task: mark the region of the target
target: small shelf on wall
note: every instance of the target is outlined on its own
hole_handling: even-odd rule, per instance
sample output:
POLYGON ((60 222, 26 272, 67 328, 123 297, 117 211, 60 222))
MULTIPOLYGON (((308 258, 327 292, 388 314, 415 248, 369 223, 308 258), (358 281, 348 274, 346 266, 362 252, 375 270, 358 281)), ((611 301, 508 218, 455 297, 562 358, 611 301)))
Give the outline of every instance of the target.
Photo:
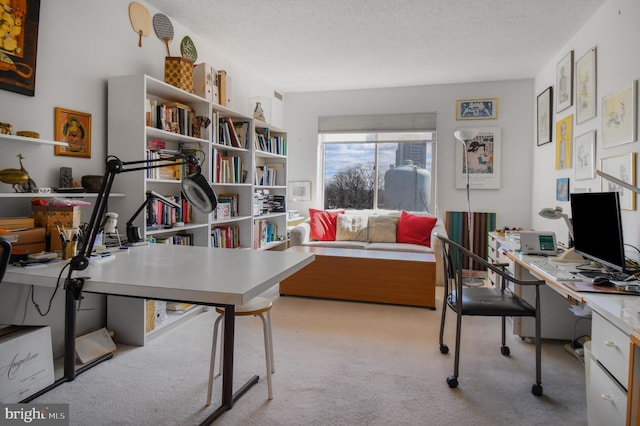
POLYGON ((51 145, 68 146, 68 143, 64 142, 48 140, 44 139, 34 138, 4 134, 0 134, 0 141, 17 142, 24 143, 24 142, 32 144, 51 145))

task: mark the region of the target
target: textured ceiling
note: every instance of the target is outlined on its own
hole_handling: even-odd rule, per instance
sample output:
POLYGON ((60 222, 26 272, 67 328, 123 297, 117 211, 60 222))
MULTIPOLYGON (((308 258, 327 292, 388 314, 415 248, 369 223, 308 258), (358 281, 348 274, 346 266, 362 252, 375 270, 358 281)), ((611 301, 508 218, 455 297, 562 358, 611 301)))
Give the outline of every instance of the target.
POLYGON ((531 78, 554 56, 603 4, 604 0, 231 0, 146 0, 152 5, 212 44, 241 64, 255 69, 262 78, 282 92, 293 92, 390 87, 531 78))

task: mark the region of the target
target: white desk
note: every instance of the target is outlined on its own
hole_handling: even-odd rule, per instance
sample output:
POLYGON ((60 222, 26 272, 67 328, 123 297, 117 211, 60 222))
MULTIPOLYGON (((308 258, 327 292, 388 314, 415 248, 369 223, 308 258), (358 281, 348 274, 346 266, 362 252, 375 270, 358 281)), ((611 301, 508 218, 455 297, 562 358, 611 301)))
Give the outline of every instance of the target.
MULTIPOLYGON (((83 288, 85 292, 225 306, 223 385, 222 404, 204 423, 211 422, 221 414, 233 406, 233 402, 258 380, 257 376, 234 395, 232 387, 233 371, 233 349, 235 320, 234 306, 244 304, 313 261, 315 255, 307 253, 217 249, 202 247, 159 245, 154 244, 119 251, 111 258, 90 265, 86 270, 76 273, 76 277, 87 277, 83 288)), ((65 262, 55 262, 45 267, 25 268, 12 266, 8 267, 3 281, 8 283, 55 287, 65 262)), ((75 316, 76 303, 68 290, 66 298, 65 377, 62 381, 72 381, 75 377, 75 316)), ((61 286, 67 274, 66 270, 62 277, 61 286)))

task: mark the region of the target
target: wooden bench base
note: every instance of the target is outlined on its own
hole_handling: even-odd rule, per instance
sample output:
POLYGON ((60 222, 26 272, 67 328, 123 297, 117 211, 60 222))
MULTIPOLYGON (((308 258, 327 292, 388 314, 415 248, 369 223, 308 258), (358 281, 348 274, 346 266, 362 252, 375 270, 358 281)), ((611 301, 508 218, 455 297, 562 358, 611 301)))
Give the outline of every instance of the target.
POLYGON ((298 246, 288 249, 315 253, 315 261, 288 278, 280 282, 279 290, 281 295, 290 295, 393 304, 436 308, 435 288, 436 263, 434 254, 336 248, 298 246))

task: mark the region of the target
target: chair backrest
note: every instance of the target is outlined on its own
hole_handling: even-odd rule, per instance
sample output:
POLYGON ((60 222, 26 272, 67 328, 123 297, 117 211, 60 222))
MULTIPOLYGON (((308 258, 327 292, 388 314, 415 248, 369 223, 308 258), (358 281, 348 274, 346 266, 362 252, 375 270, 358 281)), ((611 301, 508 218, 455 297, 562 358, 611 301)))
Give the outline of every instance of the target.
POLYGON ((3 278, 8 264, 10 259, 11 253, 11 243, 6 239, 0 237, 0 248, 2 249, 0 253, 0 283, 3 278))

